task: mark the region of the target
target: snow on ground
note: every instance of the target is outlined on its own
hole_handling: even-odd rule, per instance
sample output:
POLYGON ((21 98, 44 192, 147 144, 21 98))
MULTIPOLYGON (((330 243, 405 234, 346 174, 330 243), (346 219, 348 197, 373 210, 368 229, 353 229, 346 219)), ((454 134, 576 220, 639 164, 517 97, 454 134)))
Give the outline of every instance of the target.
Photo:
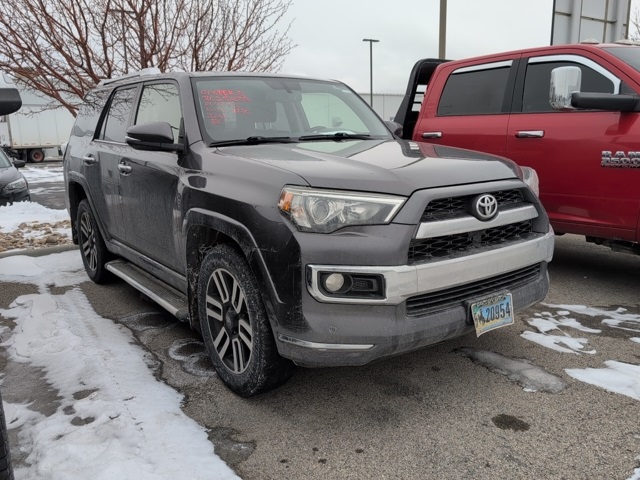
POLYGON ((19 228, 22 223, 29 223, 33 222, 46 223, 56 223, 62 221, 69 220, 69 214, 65 209, 60 210, 50 209, 34 202, 18 202, 11 205, 0 207, 0 233, 9 233, 19 228))
MULTIPOLYGON (((601 333, 601 330, 585 327, 575 319, 569 317, 571 312, 592 317, 603 317, 602 323, 610 327, 635 332, 640 332, 640 315, 628 313, 626 309, 620 308, 613 310, 608 310, 580 305, 545 305, 557 309, 556 314, 548 312, 536 313, 536 317, 526 321, 539 332, 523 331, 521 337, 556 351, 567 353, 586 353, 595 354, 596 350, 582 350, 589 340, 585 338, 574 338, 559 327, 567 327, 583 332, 595 334, 601 333), (547 332, 561 333, 563 335, 551 335, 547 332)), ((565 369, 566 373, 577 380, 597 386, 609 391, 625 395, 640 401, 640 366, 609 360, 604 362, 607 368, 565 369)), ((640 343, 640 339, 633 337, 631 341, 640 343)))
POLYGON ((4 404, 8 428, 20 428, 19 449, 29 453, 26 462, 30 465, 16 469, 16 479, 49 479, 54 471, 55 477, 67 480, 93 479, 146 480, 183 478, 194 479, 229 479, 238 477, 216 455, 204 429, 180 410, 182 395, 155 379, 150 367, 153 361, 136 342, 128 329, 96 314, 84 294, 76 285, 87 280, 78 251, 73 251, 39 257, 18 255, 0 259, 0 281, 34 284, 40 293, 17 297, 8 310, 0 310, 4 317, 14 319, 15 327, 4 344, 11 361, 27 363, 43 371, 47 382, 57 391, 61 405, 49 418, 29 408, 30 403, 4 404), (52 286, 69 288, 65 293, 53 295, 49 291, 52 286))
POLYGON ((50 166, 39 166, 41 167, 26 166, 19 171, 25 176, 29 185, 45 182, 60 182, 64 188, 63 168, 61 164, 56 164, 56 166, 48 167, 50 166))

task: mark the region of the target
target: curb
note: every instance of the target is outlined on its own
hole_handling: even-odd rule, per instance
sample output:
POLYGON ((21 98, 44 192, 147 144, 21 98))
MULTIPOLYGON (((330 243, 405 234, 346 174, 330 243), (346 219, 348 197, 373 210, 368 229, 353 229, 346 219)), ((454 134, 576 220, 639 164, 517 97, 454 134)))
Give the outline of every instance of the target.
POLYGON ((0 259, 20 255, 24 255, 33 257, 37 257, 79 249, 79 246, 71 244, 72 245, 62 245, 49 247, 35 248, 26 249, 20 250, 13 250, 5 252, 0 253, 0 259))

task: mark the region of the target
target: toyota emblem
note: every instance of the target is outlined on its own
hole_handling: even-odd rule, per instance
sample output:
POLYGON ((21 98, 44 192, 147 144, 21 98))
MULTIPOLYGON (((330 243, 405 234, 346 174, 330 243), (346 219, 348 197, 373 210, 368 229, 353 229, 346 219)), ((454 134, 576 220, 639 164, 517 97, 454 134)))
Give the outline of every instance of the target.
POLYGON ((488 221, 494 218, 498 211, 498 204, 497 200, 493 195, 489 194, 483 194, 476 197, 473 202, 472 207, 472 214, 480 220, 484 221, 488 221))

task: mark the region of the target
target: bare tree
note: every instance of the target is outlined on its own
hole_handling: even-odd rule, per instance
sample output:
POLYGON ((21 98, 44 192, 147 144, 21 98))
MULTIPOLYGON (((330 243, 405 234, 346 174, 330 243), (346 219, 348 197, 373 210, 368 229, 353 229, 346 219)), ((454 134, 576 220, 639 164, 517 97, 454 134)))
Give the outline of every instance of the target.
POLYGON ((75 116, 79 100, 102 79, 153 66, 163 71, 175 70, 202 71, 213 70, 276 71, 280 69, 285 57, 294 46, 288 36, 289 24, 279 29, 292 0, 1 0, 0 5, 0 70, 12 75, 26 86, 60 102, 75 116))

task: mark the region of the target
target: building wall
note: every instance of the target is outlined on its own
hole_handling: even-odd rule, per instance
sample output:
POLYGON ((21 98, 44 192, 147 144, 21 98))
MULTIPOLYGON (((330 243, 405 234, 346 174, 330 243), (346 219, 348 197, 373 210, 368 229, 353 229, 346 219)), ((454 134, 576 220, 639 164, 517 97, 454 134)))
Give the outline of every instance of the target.
MULTIPOLYGON (((393 120, 403 98, 404 94, 383 94, 373 93, 373 108, 380 117, 384 120, 393 120)), ((368 104, 370 100, 370 93, 358 93, 368 104)))
POLYGON ((554 14, 552 38, 552 44, 578 43, 588 39, 594 39, 602 43, 608 43, 627 38, 630 13, 631 0, 554 0, 554 14))

